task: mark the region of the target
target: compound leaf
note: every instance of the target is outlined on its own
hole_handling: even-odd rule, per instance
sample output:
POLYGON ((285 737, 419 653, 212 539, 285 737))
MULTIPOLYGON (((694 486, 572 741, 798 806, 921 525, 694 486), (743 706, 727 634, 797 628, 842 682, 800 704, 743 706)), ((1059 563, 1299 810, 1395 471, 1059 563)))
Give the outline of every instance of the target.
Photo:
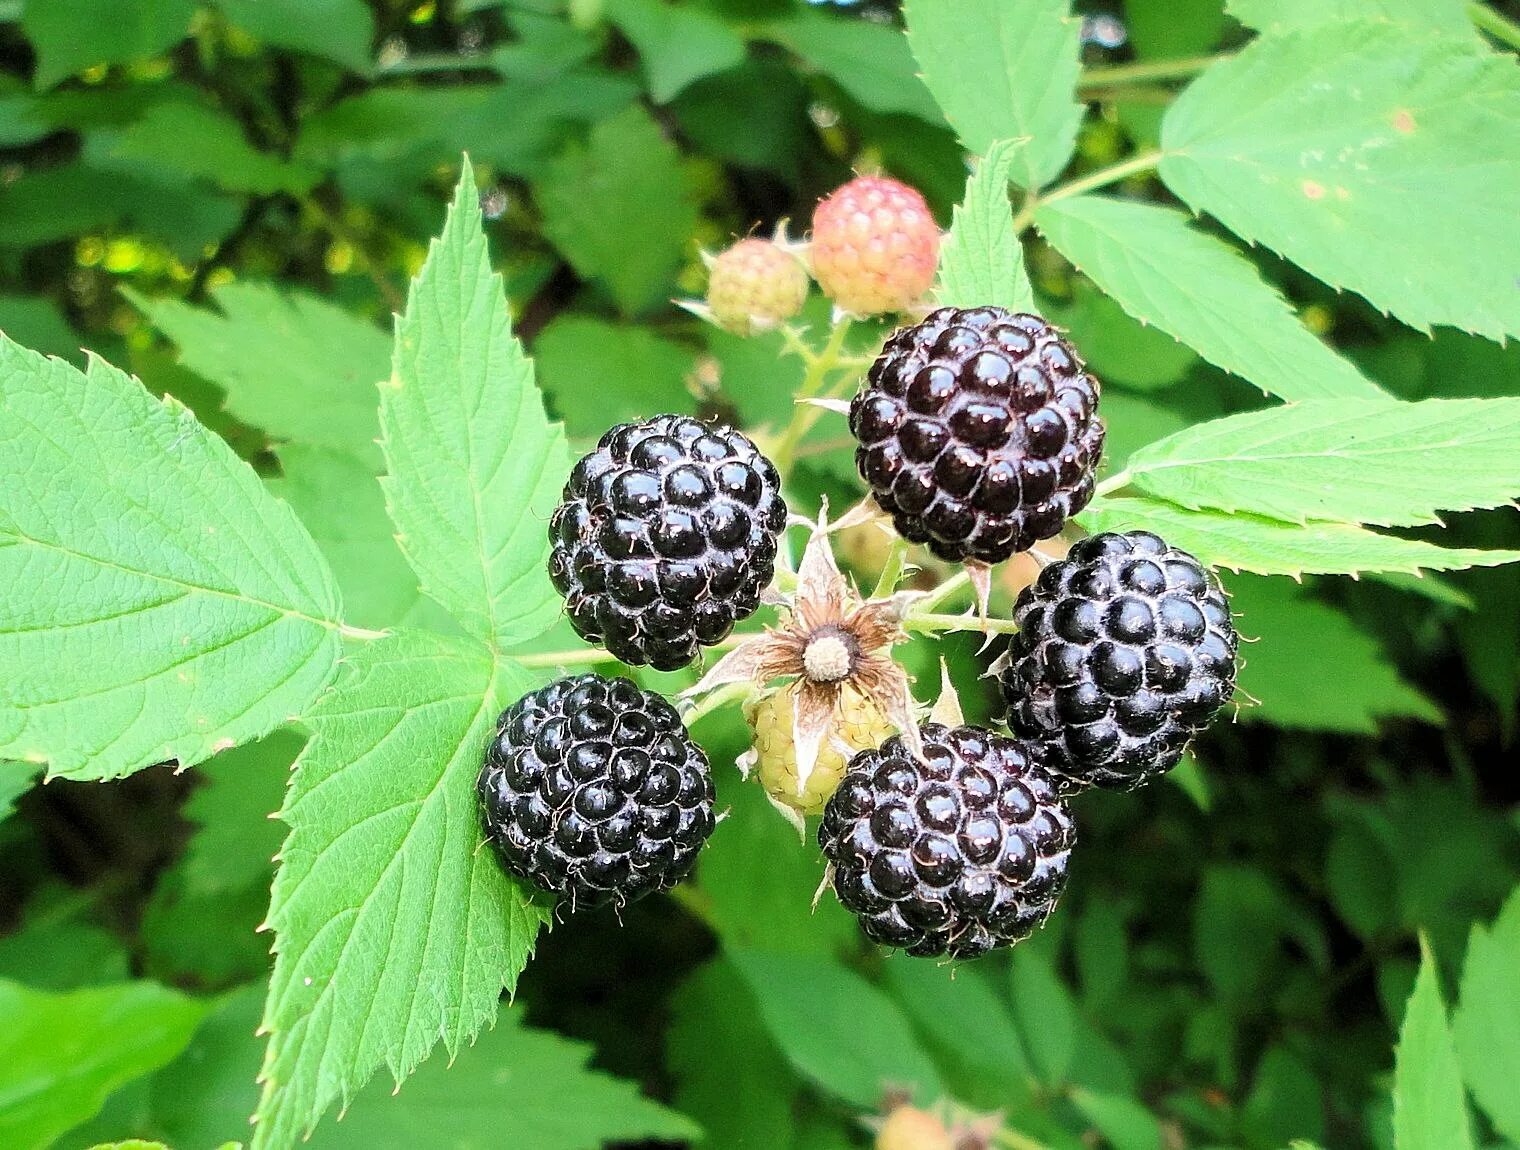
POLYGON ((331 572, 294 513, 267 493, 256 474, 177 402, 153 398, 137 380, 95 358, 84 372, 0 339, 0 579, 7 588, 0 612, 0 757, 49 763, 52 774, 88 779, 115 778, 170 759, 189 766, 228 746, 265 734, 301 711, 329 683, 340 651, 338 595, 331 572))
POLYGON ((269 924, 275 931, 276 964, 263 1018, 269 1039, 253 1146, 258 1150, 292 1145, 334 1101, 347 1102, 382 1063, 400 1083, 441 1039, 452 1058, 493 1015, 503 988, 512 989, 548 912, 483 849, 473 783, 495 716, 530 685, 525 674, 471 642, 418 633, 399 633, 361 648, 336 686, 308 716, 313 738, 298 761, 281 816, 290 825, 272 895, 269 924))
POLYGON ((1084 196, 1051 202, 1037 211, 1036 222, 1050 243, 1134 317, 1172 335, 1212 363, 1256 384, 1266 392, 1291 400, 1340 395, 1376 397, 1381 391, 1304 327, 1284 301, 1250 263, 1224 243, 1191 226, 1182 212, 1159 206, 1098 196, 1084 196))
POLYGON ((941 252, 937 292, 940 304, 963 308, 994 305, 1013 311, 1033 311, 1033 293, 1024 264, 1022 247, 1013 227, 1008 191, 1010 167, 1024 142, 1001 140, 992 144, 968 181, 962 203, 954 209, 952 225, 941 252))
POLYGON ((413 284, 405 315, 397 321, 393 374, 382 387, 381 420, 388 475, 382 482, 401 548, 421 579, 422 588, 474 634, 503 646, 531 639, 549 626, 562 607, 546 573, 548 542, 545 526, 569 468, 563 429, 547 420, 530 361, 512 332, 504 287, 490 264, 472 170, 467 162, 441 237, 433 241, 425 265, 413 284))
POLYGON ((1210 565, 1259 574, 1289 575, 1400 572, 1409 574, 1520 562, 1520 551, 1447 548, 1432 543, 1374 532, 1353 524, 1322 522, 1296 524, 1252 515, 1190 510, 1168 502, 1139 497, 1117 497, 1095 501, 1080 518, 1089 531, 1151 530, 1210 565))
POLYGON ((1012 159, 1009 176, 1023 188, 1038 188, 1059 174, 1071 156, 1084 108, 1074 99, 1080 68, 1079 44, 1080 22, 1071 17, 1069 0, 910 0, 905 9, 908 39, 930 91, 967 148, 984 155, 997 140, 1027 138, 1027 144, 1012 159))
POLYGON ((1520 296, 1514 273, 1520 265, 1520 171, 1520 73, 1512 58, 1483 52, 1468 40, 1433 34, 1414 35, 1396 24, 1350 23, 1327 35, 1314 30, 1264 37, 1198 78, 1169 109, 1163 124, 1161 176, 1195 211, 1211 213, 1239 236, 1280 253, 1334 287, 1348 288, 1413 326, 1452 325, 1493 338, 1520 334, 1520 296))
POLYGON ((1520 398, 1389 402, 1346 399, 1310 401, 1201 423, 1136 451, 1126 465, 1140 488, 1186 507, 1248 512, 1296 522, 1314 518, 1402 527, 1440 522, 1436 512, 1501 506, 1520 495, 1520 398))

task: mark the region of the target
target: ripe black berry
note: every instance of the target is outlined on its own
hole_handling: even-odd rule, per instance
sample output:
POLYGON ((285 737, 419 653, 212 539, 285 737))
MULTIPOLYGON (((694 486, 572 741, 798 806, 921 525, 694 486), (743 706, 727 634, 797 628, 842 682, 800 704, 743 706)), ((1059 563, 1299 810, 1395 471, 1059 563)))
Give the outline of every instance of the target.
POLYGON ((1071 346, 1041 317, 982 306, 967 310, 941 308, 916 325, 894 333, 869 371, 867 384, 851 403, 850 427, 858 442, 857 465, 880 506, 892 516, 899 534, 945 559, 999 562, 1053 535, 1090 501, 1105 427, 1096 414, 1100 388, 1071 346))
POLYGON ((1014 734, 1043 746, 1047 765, 1067 792, 1093 786, 1130 790, 1175 767, 1188 743, 1232 696, 1238 641, 1224 593, 1213 575, 1191 555, 1144 531, 1092 536, 1074 545, 1066 558, 1045 568, 1036 584, 1022 591, 1013 614, 1020 629, 1011 641, 1000 681, 1014 734))
POLYGON ((976 727, 949 728, 932 723, 923 727, 924 761, 915 758, 895 735, 878 748, 858 753, 824 812, 818 840, 832 867, 832 883, 841 903, 858 917, 866 934, 880 943, 906 948, 908 954, 973 957, 1027 937, 1048 918, 1064 885, 1068 854, 1075 838, 1073 822, 1050 777, 1025 745, 976 727))
POLYGON ((772 578, 778 537, 787 520, 776 469, 743 433, 680 416, 666 415, 612 428, 575 467, 550 525, 550 577, 564 597, 571 624, 586 640, 603 643, 621 662, 671 670, 693 661, 701 646, 718 642, 757 607, 760 593, 772 578))
POLYGON ((674 708, 661 697, 641 690, 629 680, 589 674, 562 679, 523 697, 501 715, 477 783, 486 834, 510 872, 548 892, 570 898, 572 908, 624 903, 672 886, 687 874, 715 825, 713 788, 707 757, 689 737, 674 708))

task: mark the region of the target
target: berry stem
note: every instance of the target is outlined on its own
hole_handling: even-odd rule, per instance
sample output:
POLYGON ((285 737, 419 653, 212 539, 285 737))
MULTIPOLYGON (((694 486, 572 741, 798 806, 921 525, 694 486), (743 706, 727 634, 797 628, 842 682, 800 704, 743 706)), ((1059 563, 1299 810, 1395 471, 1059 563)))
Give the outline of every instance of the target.
MULTIPOLYGON (((587 666, 619 662, 618 658, 604 648, 589 646, 571 650, 526 653, 510 656, 519 666, 530 669, 587 666)), ((714 651, 728 651, 752 636, 753 632, 733 633, 707 649, 714 651)))
POLYGON ((1102 188, 1130 177, 1151 171, 1160 163, 1166 153, 1158 149, 1138 153, 1119 163, 1099 169, 1081 178, 1059 186, 1042 196, 1030 195, 1014 218, 1015 234, 1022 234, 1031 224, 1040 206, 1102 188))
POLYGON ((922 612, 929 612, 945 603, 964 588, 970 586, 970 575, 964 568, 953 576, 941 583, 917 602, 916 607, 922 612))
POLYGON ((871 595, 872 600, 890 596, 896 588, 902 577, 907 565, 907 555, 909 544, 899 536, 894 539, 875 588, 871 595))
POLYGON ((1495 9, 1475 0, 1467 5, 1469 17, 1476 27, 1490 36, 1513 49, 1520 50, 1520 25, 1511 20, 1495 9))
POLYGON ((1123 469, 1110 476, 1097 485, 1094 492, 1095 496, 1106 496, 1127 486, 1133 481, 1133 474, 1127 469, 1123 469))
POLYGON ((820 352, 813 353, 797 338, 795 348, 807 364, 807 370, 794 398, 795 404, 790 421, 772 449, 771 460, 784 477, 789 472, 801 440, 817 421, 821 409, 801 401, 818 397, 825 391, 829 375, 854 358, 842 356, 845 340, 852 322, 846 316, 834 325, 829 340, 820 352))
POLYGON ((707 693, 702 699, 691 706, 690 710, 683 711, 682 718, 688 728, 713 711, 732 702, 741 700, 754 691, 754 684, 748 681, 732 683, 707 693))
POLYGON ((1191 78, 1219 61, 1230 58, 1234 53, 1217 54, 1086 69, 1080 78, 1080 90, 1084 96, 1092 94, 1090 90, 1159 81, 1191 78))
POLYGON ((974 614, 963 615, 910 612, 903 620, 903 625, 910 629, 929 631, 976 631, 988 634, 1015 634, 1020 628, 1011 620, 984 618, 974 614))

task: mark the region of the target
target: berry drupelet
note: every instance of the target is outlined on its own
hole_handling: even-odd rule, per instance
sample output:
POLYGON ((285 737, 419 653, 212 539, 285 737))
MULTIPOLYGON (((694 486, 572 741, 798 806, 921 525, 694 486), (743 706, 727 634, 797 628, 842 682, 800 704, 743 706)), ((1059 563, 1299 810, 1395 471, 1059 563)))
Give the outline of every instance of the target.
POLYGON ((1012 638, 999 675, 1013 733, 1042 747, 1045 762, 1068 793, 1091 785, 1128 791, 1175 767, 1189 742, 1230 699, 1234 687, 1238 641, 1225 595, 1213 574, 1194 557, 1145 531, 1098 534, 1074 544, 1066 558, 1046 568, 1036 583, 1022 592, 1013 612, 1020 631, 1012 638))
POLYGON ((1069 343, 1040 317, 989 306, 970 309, 942 308, 890 337, 851 406, 850 427, 858 443, 856 463, 871 492, 905 539, 928 545, 940 558, 997 563, 1054 535, 1090 501, 1105 433, 1097 412, 1100 388, 1069 343))
POLYGON ((659 696, 643 691, 630 681, 589 674, 562 679, 523 697, 501 715, 477 783, 486 835, 510 872, 546 892, 569 899, 572 909, 624 903, 670 887, 688 874, 715 824, 713 787, 707 757, 689 737, 675 709, 659 696))
POLYGON ((868 937, 918 956, 974 957, 1025 938, 1046 920, 1064 887, 1068 856, 1075 839, 1073 822, 1048 773, 1038 765, 1033 749, 977 727, 928 724, 921 729, 924 758, 911 755, 899 735, 854 757, 838 790, 826 805, 818 840, 832 867, 832 884, 842 904, 858 917, 868 937))
POLYGON ((684 416, 664 415, 612 428, 574 468, 550 524, 550 577, 564 597, 571 624, 587 641, 600 642, 623 663, 671 670, 692 662, 702 646, 718 642, 754 610, 774 571, 777 541, 787 519, 777 470, 745 435, 722 426, 711 426, 684 416))

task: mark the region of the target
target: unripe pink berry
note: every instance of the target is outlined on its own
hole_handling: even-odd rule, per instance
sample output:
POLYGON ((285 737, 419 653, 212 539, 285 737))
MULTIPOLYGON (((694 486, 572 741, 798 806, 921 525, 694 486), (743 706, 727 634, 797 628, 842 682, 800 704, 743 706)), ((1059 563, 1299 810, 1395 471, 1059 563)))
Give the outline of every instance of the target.
POLYGON ((771 327, 796 315, 805 302, 809 286, 806 270, 796 257, 776 243, 757 238, 746 238, 720 253, 713 262, 710 273, 707 301, 714 317, 722 327, 741 335, 748 335, 754 329, 771 327))
POLYGON ((824 292, 844 311, 866 315, 906 310, 925 297, 932 285, 937 265, 940 231, 920 192, 893 179, 867 176, 849 181, 820 203, 814 213, 811 252, 813 272, 824 292))

